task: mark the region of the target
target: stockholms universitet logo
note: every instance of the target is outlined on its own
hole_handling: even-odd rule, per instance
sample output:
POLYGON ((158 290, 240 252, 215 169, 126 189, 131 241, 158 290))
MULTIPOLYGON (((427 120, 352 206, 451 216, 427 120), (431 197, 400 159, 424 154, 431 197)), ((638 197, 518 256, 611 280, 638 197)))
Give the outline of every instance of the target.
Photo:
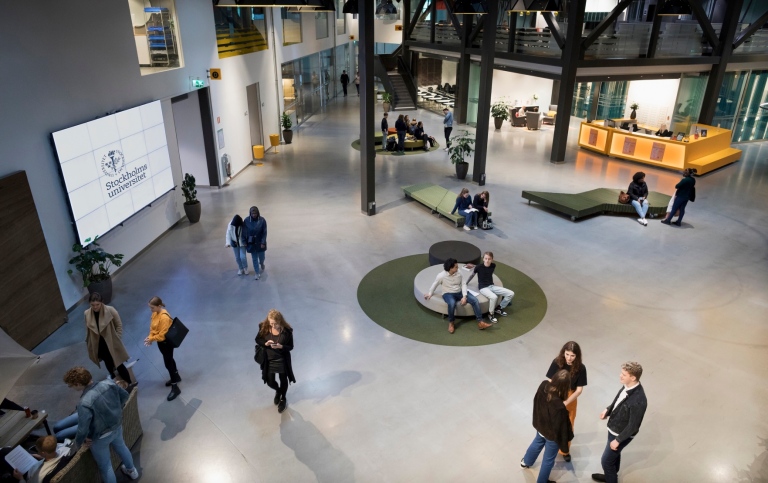
POLYGON ((117 176, 125 167, 125 158, 121 150, 110 150, 101 158, 101 168, 104 174, 111 177, 117 176))

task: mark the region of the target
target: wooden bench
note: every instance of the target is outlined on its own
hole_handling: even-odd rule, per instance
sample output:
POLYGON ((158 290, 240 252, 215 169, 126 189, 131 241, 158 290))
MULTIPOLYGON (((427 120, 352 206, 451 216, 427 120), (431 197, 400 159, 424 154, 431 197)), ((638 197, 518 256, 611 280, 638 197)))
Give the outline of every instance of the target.
MULTIPOLYGON (((432 213, 438 213, 438 218, 442 216, 454 222, 455 226, 459 228, 464 226, 465 217, 457 213, 451 214, 455 204, 458 194, 431 183, 421 183, 413 185, 402 187, 406 197, 413 199, 426 206, 430 209, 432 213)), ((489 217, 492 213, 488 212, 489 217)))

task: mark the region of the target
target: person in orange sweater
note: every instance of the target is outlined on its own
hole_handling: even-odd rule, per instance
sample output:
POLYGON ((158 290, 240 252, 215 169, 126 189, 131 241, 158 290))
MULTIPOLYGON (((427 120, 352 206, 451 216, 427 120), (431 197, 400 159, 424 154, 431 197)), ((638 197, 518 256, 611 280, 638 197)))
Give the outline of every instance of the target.
POLYGON ((177 367, 173 355, 174 347, 169 343, 165 341, 165 337, 172 323, 172 319, 167 311, 161 298, 156 296, 149 300, 149 307, 152 313, 150 325, 150 332, 144 342, 146 346, 150 346, 153 342, 157 342, 158 347, 163 357, 164 364, 170 375, 170 379, 165 385, 171 387, 171 391, 167 397, 167 401, 173 401, 181 392, 177 384, 182 380, 178 373, 177 367))

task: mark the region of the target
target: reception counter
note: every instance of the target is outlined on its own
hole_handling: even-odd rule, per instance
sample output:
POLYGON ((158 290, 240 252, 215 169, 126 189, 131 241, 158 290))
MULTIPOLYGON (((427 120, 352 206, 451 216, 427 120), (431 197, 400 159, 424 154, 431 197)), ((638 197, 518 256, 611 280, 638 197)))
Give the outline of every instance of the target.
POLYGON ((605 126, 601 120, 590 123, 582 122, 579 135, 579 146, 606 155, 675 170, 681 170, 685 168, 695 168, 698 174, 703 174, 734 162, 741 158, 741 151, 730 146, 732 134, 730 130, 695 123, 692 127, 698 127, 700 133, 706 131, 706 137, 700 135, 696 140, 693 136, 689 136, 688 142, 646 134, 645 130, 634 132, 605 126))

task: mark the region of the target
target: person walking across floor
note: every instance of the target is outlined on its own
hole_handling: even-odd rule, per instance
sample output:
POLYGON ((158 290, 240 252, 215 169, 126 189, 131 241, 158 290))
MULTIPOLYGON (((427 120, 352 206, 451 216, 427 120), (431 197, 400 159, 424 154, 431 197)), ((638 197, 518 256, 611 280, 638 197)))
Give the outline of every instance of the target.
POLYGON ((74 440, 77 446, 82 445, 90 449, 104 483, 116 483, 116 478, 111 461, 110 446, 123 462, 119 469, 133 481, 140 477, 130 451, 124 441, 122 424, 123 416, 123 408, 130 394, 110 380, 94 382, 91 374, 87 369, 78 366, 67 371, 62 379, 68 387, 82 392, 77 406, 78 422, 78 429, 74 440))
MULTIPOLYGON (((560 370, 567 370, 570 374, 570 386, 567 397, 564 402, 565 406, 568 411, 571 427, 575 432, 575 420, 577 409, 577 400, 583 391, 583 387, 587 385, 587 371, 585 366, 582 361, 582 353, 579 344, 573 341, 568 341, 561 349, 558 355, 552 362, 545 376, 550 379, 560 370)), ((560 451, 566 462, 571 462, 571 457, 569 452, 560 451)), ((568 449, 572 442, 568 441, 568 449)))
POLYGON ((489 308, 488 317, 491 323, 498 323, 496 316, 506 316, 507 314, 504 310, 511 302, 515 292, 511 290, 494 284, 493 275, 496 265, 493 261, 494 256, 492 252, 488 251, 483 254, 483 263, 479 265, 467 264, 466 268, 473 270, 472 274, 467 281, 467 285, 477 273, 478 277, 478 285, 480 293, 489 299, 489 308), (501 303, 497 306, 499 296, 503 297, 501 303))
POLYGON ((689 201, 695 201, 695 180, 692 175, 696 173, 696 169, 685 169, 683 173, 684 177, 675 187, 675 198, 669 214, 662 221, 663 224, 672 225, 671 220, 675 213, 679 212, 677 220, 673 223, 678 227, 682 225, 682 220, 685 213, 685 209, 689 201))
POLYGON ((449 258, 443 265, 444 270, 438 274, 428 293, 424 295, 424 299, 428 300, 433 296, 438 285, 441 285, 443 293, 442 297, 448 306, 448 311, 449 325, 448 330, 452 335, 455 331, 455 308, 457 301, 463 306, 469 303, 472 308, 480 330, 490 327, 492 325, 483 321, 479 302, 476 297, 467 291, 466 283, 463 278, 458 272, 458 264, 457 260, 453 258, 449 258))
POLYGON ((249 211, 250 215, 244 221, 246 247, 246 251, 251 254, 255 273, 254 280, 259 280, 261 272, 265 270, 265 254, 267 247, 267 224, 265 219, 260 215, 260 211, 256 206, 252 206, 249 211))
POLYGON ((406 127, 404 115, 400 114, 395 124, 395 128, 397 133, 398 142, 397 149, 397 154, 404 155, 404 145, 407 127, 406 127))
POLYGON ((359 73, 356 73, 355 75, 354 82, 357 92, 358 97, 360 96, 359 92, 360 78, 359 73))
POLYGON ((607 442, 601 459, 602 473, 592 474, 592 480, 600 482, 617 483, 621 460, 621 452, 633 439, 637 435, 647 408, 647 399, 640 381, 643 370, 641 365, 636 362, 626 362, 621 366, 620 381, 623 386, 619 391, 611 404, 599 416, 601 420, 608 419, 608 433, 607 442))
POLYGON ((446 141, 446 145, 445 152, 449 149, 451 144, 449 138, 452 131, 453 125, 453 116, 451 112, 450 112, 448 108, 443 108, 444 118, 443 122, 444 126, 444 132, 446 141))
POLYGON ((124 364, 130 357, 122 341, 123 327, 121 319, 116 309, 103 303, 100 293, 94 292, 89 297, 90 308, 84 312, 86 331, 86 344, 89 357, 99 368, 102 360, 111 378, 115 378, 115 370, 126 384, 132 384, 130 373, 124 364))
POLYGON ((151 311, 150 331, 144 342, 146 346, 150 346, 152 342, 156 342, 163 358, 164 364, 168 372, 171 379, 164 384, 168 387, 171 387, 171 391, 167 397, 167 401, 172 401, 182 393, 178 386, 182 380, 178 372, 174 357, 174 349, 173 345, 166 341, 166 335, 172 324, 173 320, 165 308, 165 305, 160 297, 155 296, 151 298, 148 304, 151 311))
POLYGON ((340 77, 340 81, 342 85, 343 91, 343 96, 346 97, 347 95, 347 87, 350 81, 349 77, 345 70, 343 70, 343 72, 341 76, 340 77))
POLYGON ((261 365, 262 375, 262 381, 275 391, 274 404, 278 406, 278 412, 282 413, 285 409, 287 402, 286 396, 289 383, 296 383, 291 362, 291 352, 294 346, 293 337, 293 329, 285 320, 283 316, 279 311, 273 309, 268 312, 267 318, 259 324, 259 331, 256 338, 256 344, 266 350, 266 361, 261 365), (279 386, 276 380, 277 375, 279 379, 279 386))
POLYGON ((573 433, 567 410, 563 404, 571 384, 569 371, 560 370, 549 380, 545 380, 541 382, 534 398, 533 413, 533 425, 537 432, 520 463, 521 468, 529 468, 534 464, 543 448, 544 454, 541 467, 536 483, 553 483, 549 478, 559 449, 567 452, 569 442, 573 437, 573 433))
POLYGON ((247 275, 248 271, 248 265, 246 249, 245 233, 243 221, 239 215, 235 215, 231 222, 228 226, 226 236, 226 246, 233 249, 235 260, 238 266, 238 275, 247 275))
POLYGON ((478 210, 477 215, 477 224, 482 227, 482 223, 488 219, 489 208, 488 210, 490 196, 488 191, 482 191, 474 196, 472 204, 473 207, 478 210))
POLYGON ((645 172, 638 172, 633 175, 633 180, 629 185, 627 193, 630 197, 631 203, 640 217, 636 220, 643 226, 647 226, 646 215, 650 206, 647 199, 648 195, 648 188, 645 182, 645 172))
POLYGON ((460 193, 460 194, 456 199, 455 205, 450 214, 454 214, 458 209, 459 214, 465 217, 464 230, 469 231, 477 228, 477 210, 473 209, 471 197, 468 188, 463 188, 460 193))

